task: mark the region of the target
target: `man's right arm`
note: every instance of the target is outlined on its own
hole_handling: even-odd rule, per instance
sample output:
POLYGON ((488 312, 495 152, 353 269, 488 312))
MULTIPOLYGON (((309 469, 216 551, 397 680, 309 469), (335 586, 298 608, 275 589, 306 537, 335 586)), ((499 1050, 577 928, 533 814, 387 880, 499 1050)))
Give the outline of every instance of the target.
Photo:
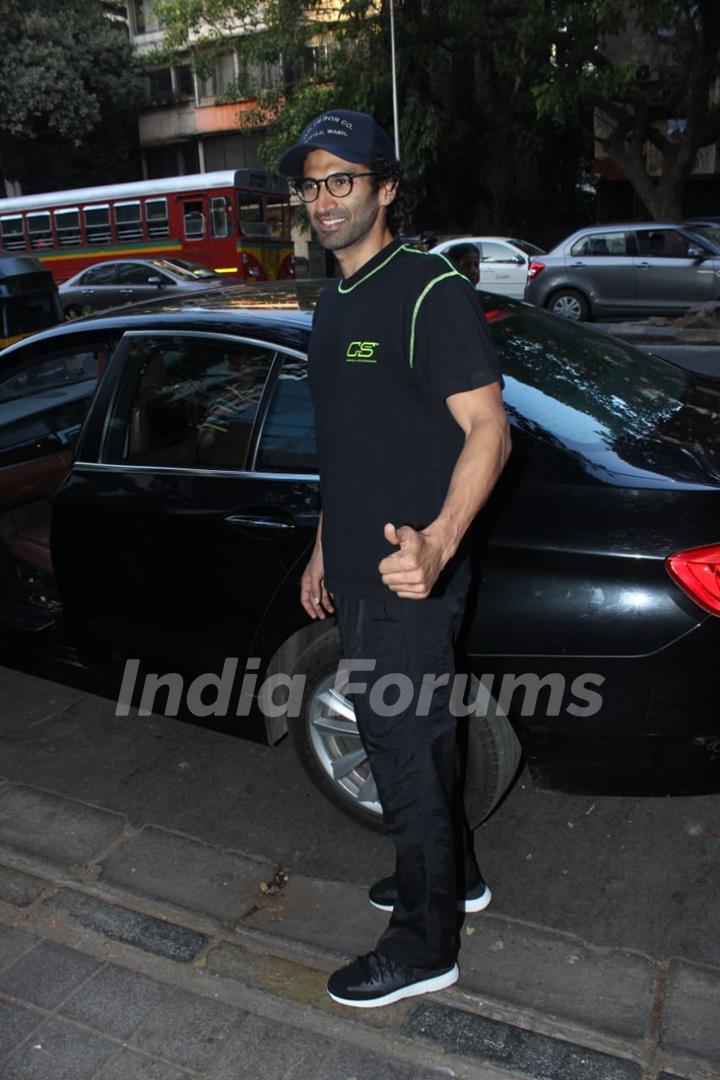
POLYGON ((324 578, 324 567, 322 545, 322 512, 319 519, 315 543, 312 554, 301 579, 301 591, 300 596, 301 604, 312 619, 325 619, 327 614, 333 614, 334 610, 329 593, 326 588, 324 578))

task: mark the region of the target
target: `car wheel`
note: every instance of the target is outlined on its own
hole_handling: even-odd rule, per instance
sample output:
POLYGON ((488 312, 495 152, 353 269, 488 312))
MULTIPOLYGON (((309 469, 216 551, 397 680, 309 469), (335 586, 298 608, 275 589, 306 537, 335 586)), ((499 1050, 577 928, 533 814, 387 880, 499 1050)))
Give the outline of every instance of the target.
MULTIPOLYGON (((337 627, 331 626, 302 652, 293 668, 307 677, 300 716, 290 722, 293 741, 301 763, 318 788, 339 808, 361 824, 377 830, 383 830, 382 812, 371 768, 359 734, 352 702, 335 687, 337 668, 343 653, 337 627)), ((517 771, 521 755, 520 745, 508 718, 498 714, 491 698, 485 716, 473 716, 461 722, 461 744, 465 749, 465 804, 469 823, 474 828, 487 818, 503 797, 517 771)), ((476 697, 479 684, 473 677, 470 683, 470 693, 476 697)))
POLYGON ((590 319, 590 308, 587 300, 583 294, 576 290, 568 288, 554 292, 546 305, 554 314, 577 321, 583 321, 590 319))

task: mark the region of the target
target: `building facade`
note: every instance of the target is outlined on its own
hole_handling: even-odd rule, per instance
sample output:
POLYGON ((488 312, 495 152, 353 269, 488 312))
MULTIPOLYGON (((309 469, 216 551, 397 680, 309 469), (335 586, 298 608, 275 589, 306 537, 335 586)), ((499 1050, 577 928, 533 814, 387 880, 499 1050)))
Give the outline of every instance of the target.
POLYGON ((240 71, 238 57, 228 39, 228 49, 214 60, 213 69, 206 78, 201 78, 193 72, 189 56, 178 53, 171 63, 152 64, 152 53, 163 45, 164 32, 150 0, 132 0, 127 6, 129 35, 134 48, 150 60, 146 80, 146 102, 139 116, 139 137, 143 178, 154 178, 220 170, 259 167, 258 149, 262 138, 262 127, 258 125, 255 99, 236 92, 241 75, 246 84, 264 88, 276 87, 283 76, 279 65, 259 65, 252 71, 240 71))

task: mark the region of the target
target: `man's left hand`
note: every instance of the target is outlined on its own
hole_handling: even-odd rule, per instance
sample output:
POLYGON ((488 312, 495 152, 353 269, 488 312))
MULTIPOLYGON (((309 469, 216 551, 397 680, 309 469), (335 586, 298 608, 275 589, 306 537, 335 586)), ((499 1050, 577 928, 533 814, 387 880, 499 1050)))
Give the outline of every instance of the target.
POLYGON ((401 598, 414 599, 425 599, 430 593, 447 560, 444 553, 444 546, 438 538, 427 532, 417 531, 408 525, 397 528, 389 522, 384 528, 384 534, 388 542, 398 546, 399 550, 388 556, 381 561, 378 568, 384 584, 401 598))

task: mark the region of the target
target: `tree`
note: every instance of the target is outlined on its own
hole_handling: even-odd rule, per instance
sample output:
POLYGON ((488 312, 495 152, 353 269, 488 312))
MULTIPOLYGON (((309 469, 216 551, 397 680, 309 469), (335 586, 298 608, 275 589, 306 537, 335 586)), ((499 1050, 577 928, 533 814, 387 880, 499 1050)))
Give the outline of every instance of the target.
POLYGON ((578 117, 582 106, 594 110, 595 138, 628 179, 654 219, 678 220, 683 214, 683 196, 700 150, 720 140, 720 101, 717 90, 720 73, 720 4, 713 0, 589 0, 555 0, 544 17, 554 24, 555 63, 534 87, 539 116, 557 118, 561 124, 578 117), (648 169, 648 146, 653 147, 661 162, 657 180, 648 169))
MULTIPOLYGON (((545 18, 545 0, 395 0, 401 148, 405 169, 417 181, 419 225, 465 230, 487 227, 521 227, 527 215, 516 195, 516 177, 524 162, 542 162, 547 182, 547 204, 542 214, 564 202, 572 212, 583 142, 574 116, 559 141, 554 118, 538 121, 531 85, 550 65, 553 23, 545 18)), ((267 128, 262 154, 269 167, 310 118, 331 104, 371 112, 388 130, 392 129, 389 0, 267 0, 261 6, 252 0, 159 0, 154 4, 165 25, 167 49, 190 49, 196 71, 205 73, 217 53, 227 50, 230 35, 246 72, 262 61, 282 64, 282 83, 268 92, 244 77, 229 91, 256 97, 255 120, 267 128), (318 43, 324 55, 318 63, 318 43)))
POLYGON ((132 52, 124 24, 107 17, 99 0, 3 0, 3 61, 0 67, 0 172, 8 179, 20 180, 24 191, 28 192, 136 178, 137 106, 142 90, 141 70, 132 52))

